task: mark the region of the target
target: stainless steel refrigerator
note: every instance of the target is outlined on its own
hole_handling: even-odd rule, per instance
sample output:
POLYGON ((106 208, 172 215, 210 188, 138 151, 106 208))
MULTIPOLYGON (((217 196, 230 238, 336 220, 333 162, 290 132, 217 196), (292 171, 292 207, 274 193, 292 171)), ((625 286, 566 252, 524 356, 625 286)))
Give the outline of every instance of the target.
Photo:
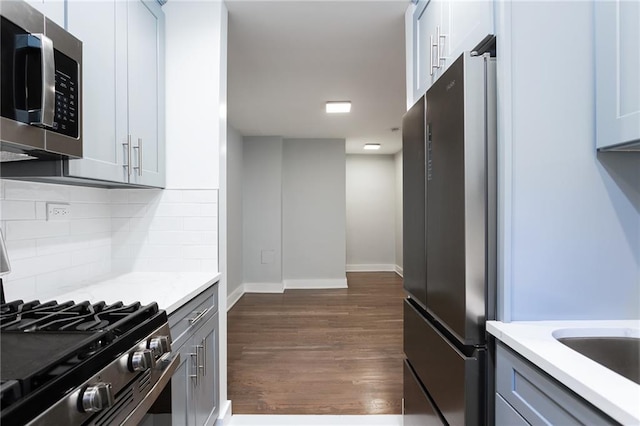
POLYGON ((404 302, 404 426, 492 424, 492 384, 484 321, 495 318, 496 258, 496 122, 495 59, 488 54, 474 57, 467 51, 454 61, 403 118, 403 198, 404 284, 407 296, 404 302))

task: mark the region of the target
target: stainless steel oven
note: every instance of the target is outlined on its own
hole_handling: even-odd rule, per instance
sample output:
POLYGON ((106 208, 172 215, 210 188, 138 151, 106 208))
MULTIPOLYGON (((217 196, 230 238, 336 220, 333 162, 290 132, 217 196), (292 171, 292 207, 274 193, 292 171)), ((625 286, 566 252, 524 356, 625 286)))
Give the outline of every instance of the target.
POLYGON ((0 36, 1 52, 0 67, 1 93, 0 116, 0 135, 3 161, 26 159, 30 157, 59 158, 82 158, 82 42, 22 0, 3 0, 0 4, 0 36))
POLYGON ((10 425, 46 426, 51 425, 79 426, 138 425, 167 384, 180 362, 179 354, 173 352, 167 314, 154 303, 144 306, 139 303, 126 305, 120 302, 114 304, 65 301, 61 303, 17 300, 0 305, 0 423, 10 425))

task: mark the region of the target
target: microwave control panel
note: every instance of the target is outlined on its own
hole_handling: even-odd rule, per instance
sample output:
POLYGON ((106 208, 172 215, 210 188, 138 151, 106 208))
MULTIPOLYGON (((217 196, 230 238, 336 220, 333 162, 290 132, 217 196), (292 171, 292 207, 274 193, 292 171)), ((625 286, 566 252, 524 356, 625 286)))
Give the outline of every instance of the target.
POLYGON ((78 77, 78 64, 73 60, 57 50, 54 51, 55 67, 56 71, 55 76, 55 111, 53 127, 52 131, 68 136, 78 138, 78 99, 80 88, 80 83, 78 77))

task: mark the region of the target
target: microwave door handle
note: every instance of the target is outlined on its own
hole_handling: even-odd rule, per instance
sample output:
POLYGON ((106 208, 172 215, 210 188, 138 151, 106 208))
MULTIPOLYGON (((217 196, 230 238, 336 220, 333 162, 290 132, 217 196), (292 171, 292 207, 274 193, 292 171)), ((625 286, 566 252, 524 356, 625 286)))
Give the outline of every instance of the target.
POLYGON ((42 88, 42 110, 40 123, 34 123, 53 128, 55 115, 55 64, 53 43, 51 39, 42 34, 37 34, 41 40, 42 88))
POLYGON ((20 60, 15 61, 24 67, 14 70, 15 85, 22 87, 20 91, 20 102, 16 102, 16 120, 33 125, 53 127, 55 109, 55 67, 53 43, 51 39, 42 34, 21 34, 16 37, 16 56, 20 51, 20 60), (40 69, 36 71, 40 74, 41 93, 38 105, 30 105, 28 98, 28 75, 30 71, 28 56, 32 50, 36 50, 40 56, 40 69), (18 75, 25 79, 18 82, 18 75))

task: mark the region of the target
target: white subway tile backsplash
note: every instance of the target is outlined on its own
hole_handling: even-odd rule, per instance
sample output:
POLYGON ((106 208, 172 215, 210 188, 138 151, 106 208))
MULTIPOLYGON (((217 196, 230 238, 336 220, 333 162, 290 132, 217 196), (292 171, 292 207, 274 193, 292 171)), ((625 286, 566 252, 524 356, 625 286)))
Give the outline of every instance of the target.
POLYGON ((70 221, 70 235, 83 235, 100 233, 109 232, 111 231, 111 218, 96 218, 94 219, 74 219, 70 221))
POLYGON ((111 247, 106 247, 93 247, 86 249, 72 252, 71 256, 72 266, 80 266, 85 264, 92 263, 101 262, 111 257, 111 247))
POLYGON ((70 225, 70 221, 39 221, 33 220, 31 221, 6 221, 6 232, 5 236, 7 241, 26 239, 35 239, 39 238, 64 236, 69 234, 70 225))
POLYGON ((34 218, 37 220, 46 220, 47 218, 47 203, 44 201, 36 201, 35 204, 36 217, 34 218))
POLYGON ((170 203, 166 204, 159 204, 156 209, 155 213, 157 217, 187 217, 200 216, 200 209, 202 205, 197 203, 170 203))
POLYGON ((5 199, 10 200, 42 200, 62 202, 68 202, 69 200, 70 187, 63 185, 45 184, 30 182, 5 180, 5 199))
POLYGON ((109 191, 108 189, 93 188, 81 187, 77 186, 73 187, 69 187, 69 202, 94 203, 107 204, 110 202, 109 191))
POLYGON ((217 259, 217 245, 194 245, 190 246, 182 246, 182 257, 186 259, 217 259))
POLYGON ((183 223, 185 223, 188 218, 176 217, 154 217, 151 221, 149 228, 152 231, 179 231, 185 229, 183 223))
POLYGON ((160 201, 162 204, 173 203, 182 203, 183 201, 183 192, 185 192, 186 191, 178 190, 164 190, 160 201))
POLYGON ((104 205, 100 204, 93 203, 77 203, 79 204, 74 204, 72 212, 72 219, 89 218, 100 218, 111 217, 109 209, 106 209, 104 205))
POLYGON ((109 191, 109 201, 111 204, 128 203, 129 201, 129 190, 121 189, 116 189, 109 191))
POLYGON ((141 258, 148 259, 174 259, 179 256, 179 248, 174 245, 153 245, 149 244, 142 247, 141 250, 141 258))
POLYGON ((216 231, 218 228, 217 218, 207 217, 206 218, 200 217, 188 217, 184 219, 184 231, 216 231))
POLYGON ((36 219, 36 214, 35 203, 31 201, 2 200, 0 203, 0 220, 32 220, 36 219))
POLYGON ((217 217, 218 215, 218 205, 216 204, 202 204, 200 207, 200 216, 205 217, 217 217))
POLYGON ((36 286, 36 279, 35 275, 30 277, 21 279, 11 279, 10 281, 11 285, 7 285, 9 281, 4 285, 6 301, 22 299, 26 302, 35 300, 41 298, 37 295, 36 286))
POLYGON ((15 260, 11 260, 12 271, 11 272, 11 280, 30 277, 65 269, 71 267, 71 254, 67 252, 66 253, 62 253, 47 255, 39 255, 34 263, 33 258, 27 258, 15 260))
POLYGON ((0 180, 0 226, 4 231, 13 271, 5 280, 8 298, 49 299, 86 280, 91 280, 107 273, 121 271, 217 271, 218 265, 218 194, 216 190, 173 190, 109 189, 77 187, 16 181, 0 180), (46 221, 46 204, 50 202, 67 202, 72 212, 71 220, 46 221))
POLYGON ((36 257, 37 253, 36 244, 36 240, 15 240, 13 241, 6 241, 7 252, 10 253, 10 258, 9 256, 11 262, 20 259, 36 257))
POLYGON ((159 190, 151 189, 136 189, 132 190, 125 190, 128 194, 128 203, 137 203, 150 204, 159 201, 162 196, 163 191, 158 189, 159 190))
POLYGON ((111 221, 111 226, 112 232, 116 233, 114 232, 126 231, 130 229, 130 219, 128 218, 112 218, 111 221))
POLYGON ((190 191, 183 191, 183 202, 188 203, 194 202, 199 203, 217 203, 218 199, 218 195, 216 190, 194 190, 190 191))

